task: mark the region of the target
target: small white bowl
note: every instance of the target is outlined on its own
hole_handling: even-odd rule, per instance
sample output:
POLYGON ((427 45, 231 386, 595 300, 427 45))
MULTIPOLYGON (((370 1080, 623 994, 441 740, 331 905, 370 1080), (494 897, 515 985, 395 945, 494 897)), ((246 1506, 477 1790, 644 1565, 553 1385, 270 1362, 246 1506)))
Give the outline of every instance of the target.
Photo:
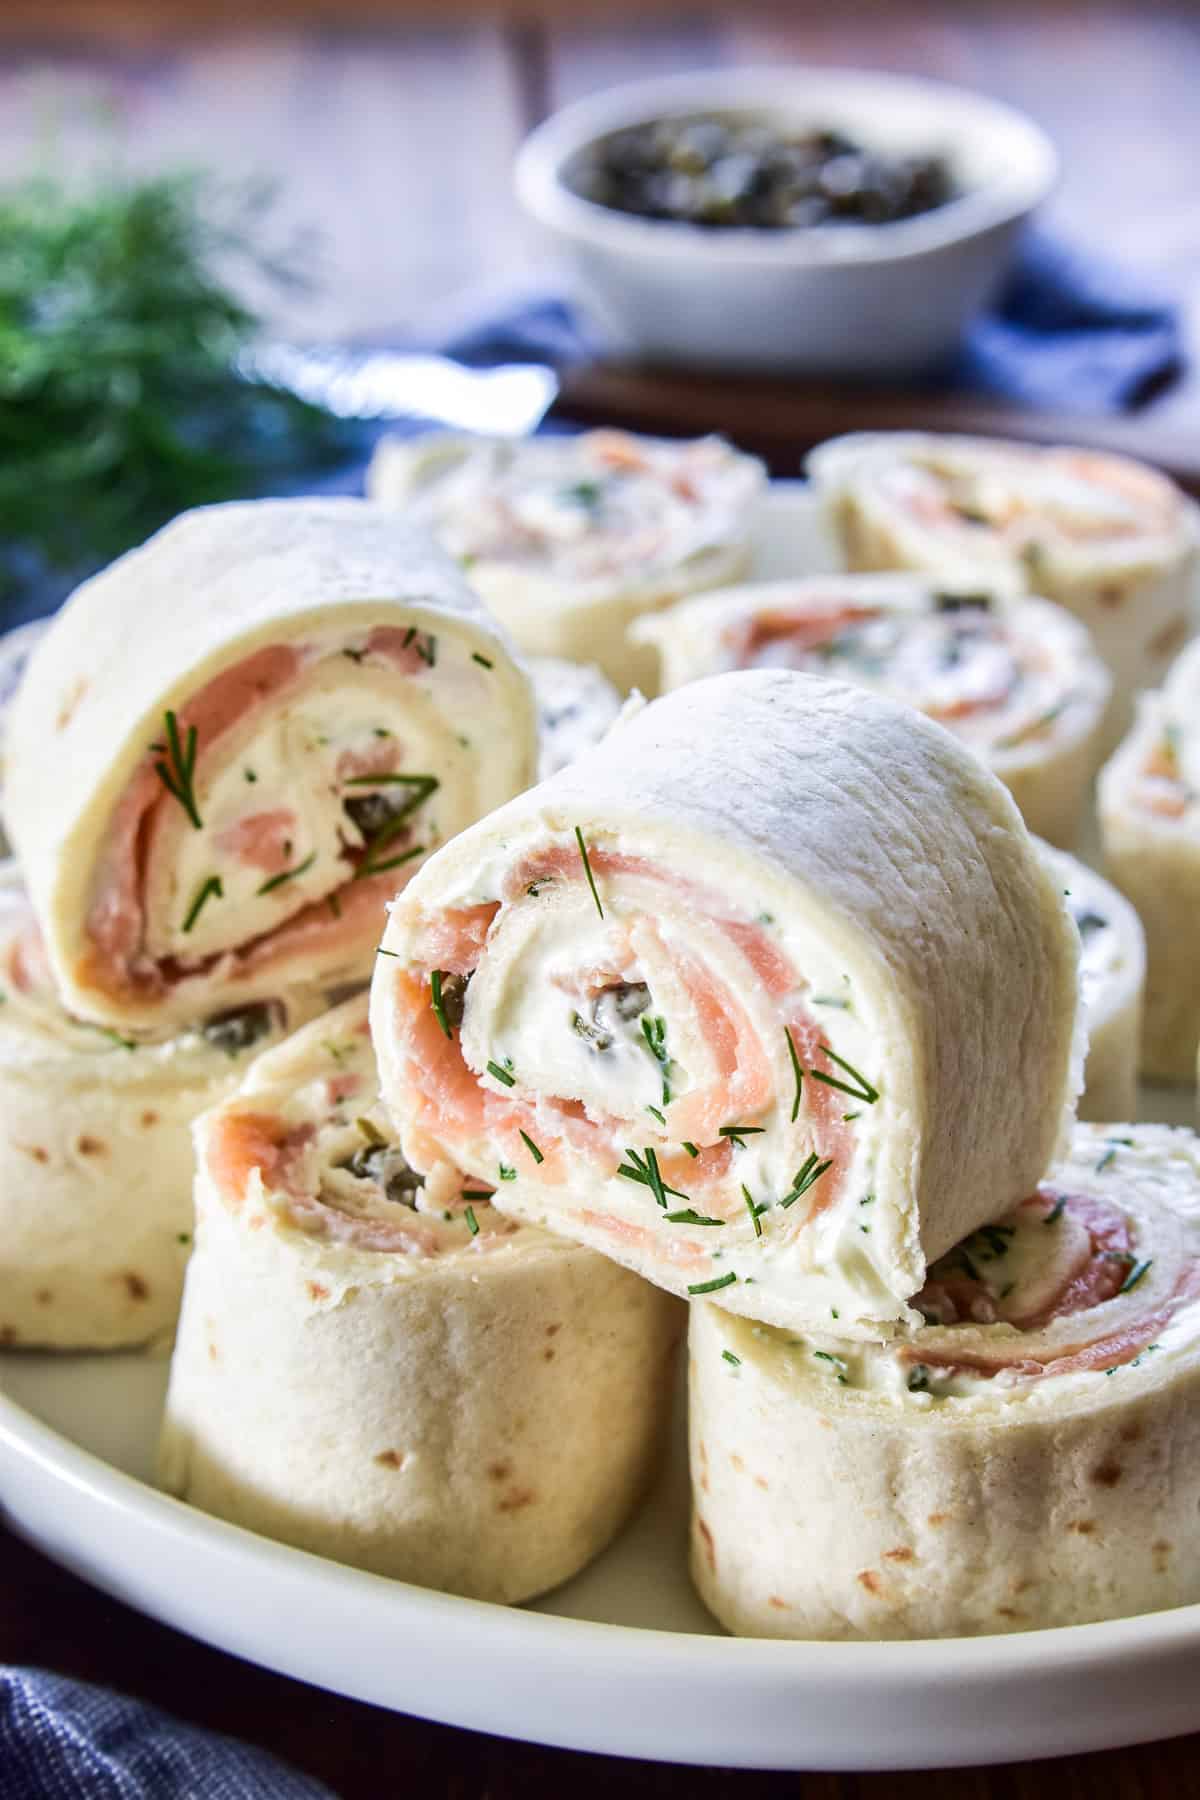
POLYGON ((998 286, 1023 223, 1055 183, 1058 158, 1048 138, 1030 119, 989 98, 937 82, 869 71, 795 67, 712 71, 631 83, 587 98, 556 113, 531 134, 516 157, 515 183, 523 207, 549 232, 573 273, 578 300, 615 353, 658 361, 821 374, 904 375, 931 365, 955 346, 969 320, 998 286), (573 192, 565 178, 592 142, 610 132, 666 116, 758 110, 790 127, 834 128, 885 154, 942 154, 961 190, 960 197, 928 213, 883 225, 841 224, 791 229, 715 228, 641 218, 599 205, 573 192))

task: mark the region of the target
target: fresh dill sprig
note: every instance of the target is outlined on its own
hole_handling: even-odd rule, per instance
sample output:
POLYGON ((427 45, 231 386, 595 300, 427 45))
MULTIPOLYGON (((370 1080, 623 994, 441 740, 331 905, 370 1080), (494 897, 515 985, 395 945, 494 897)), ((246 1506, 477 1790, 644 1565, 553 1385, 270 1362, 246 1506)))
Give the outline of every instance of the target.
POLYGON ((587 847, 584 840, 581 828, 577 825, 574 829, 575 835, 583 863, 586 878, 599 916, 603 919, 604 913, 591 867, 587 847))
POLYGON ((198 733, 196 725, 189 726, 185 745, 181 744, 176 713, 168 709, 164 714, 167 744, 165 750, 166 761, 156 761, 154 768, 163 784, 182 806, 194 829, 203 829, 203 823, 198 810, 194 788, 194 773, 198 744, 198 733))
POLYGON ((224 892, 221 877, 213 875, 208 877, 197 891, 182 925, 183 934, 190 933, 209 898, 224 898, 224 892))

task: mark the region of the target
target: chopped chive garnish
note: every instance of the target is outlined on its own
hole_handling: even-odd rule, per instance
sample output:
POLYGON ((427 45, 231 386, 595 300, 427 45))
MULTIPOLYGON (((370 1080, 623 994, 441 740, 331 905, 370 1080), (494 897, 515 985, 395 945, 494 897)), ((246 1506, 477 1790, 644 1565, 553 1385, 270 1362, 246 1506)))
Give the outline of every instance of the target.
POLYGON ((859 1206, 866 1206, 874 1203, 875 1197, 874 1193, 869 1193, 859 1200, 859 1206))
POLYGON ((437 642, 436 636, 430 632, 425 634, 424 643, 418 635, 415 646, 418 656, 432 669, 436 664, 437 642))
POLYGON ((355 1121, 356 1126, 369 1145, 373 1147, 383 1147, 388 1141, 369 1118, 358 1117, 355 1121))
POLYGON ((625 1154, 629 1159, 629 1163, 620 1165, 616 1171, 618 1175, 650 1188, 658 1204, 665 1210, 667 1205, 666 1195, 671 1195, 685 1201, 691 1200, 687 1194, 675 1189, 663 1181, 654 1149, 648 1148, 641 1154, 635 1149, 626 1146, 625 1154))
POLYGON ((486 669, 491 670, 494 666, 493 661, 485 656, 478 652, 472 652, 472 659, 478 664, 486 669))
POLYGON ((694 1159, 698 1158, 700 1153, 696 1145, 689 1141, 685 1141, 682 1146, 684 1150, 690 1157, 694 1159))
POLYGON ((406 649, 411 645, 417 634, 417 628, 413 626, 408 627, 402 640, 401 648, 406 649))
POLYGON ((516 1180, 516 1170, 502 1162, 498 1164, 499 1170, 499 1180, 508 1182, 516 1180))
POLYGON ((368 878, 404 865, 425 854, 428 846, 416 845, 403 853, 381 862, 375 862, 368 856, 356 869, 354 879, 368 878))
POLYGON ((492 1200, 492 1190, 484 1190, 464 1189, 459 1192, 462 1199, 469 1202, 477 1201, 486 1203, 492 1200))
POLYGON ((301 875, 313 866, 317 858, 315 849, 303 862, 288 869, 283 870, 260 885, 256 892, 259 897, 275 890, 301 875))
POLYGON ((257 773, 252 769, 248 767, 244 769, 244 778, 247 783, 253 784, 257 782, 257 773))
POLYGON ((507 1066, 502 1066, 491 1060, 486 1064, 486 1070, 493 1078, 509 1088, 515 1087, 515 1077, 512 1071, 511 1063, 506 1059, 507 1066))
POLYGON ((804 1163, 794 1176, 792 1189, 779 1203, 782 1209, 788 1209, 832 1167, 833 1159, 819 1160, 816 1152, 810 1152, 804 1163))
POLYGON ((464 1216, 469 1232, 472 1237, 478 1235, 480 1229, 472 1206, 468 1204, 465 1210, 464 1216))
POLYGON ((1061 1216, 1066 1206, 1066 1196, 1059 1195, 1051 1210, 1045 1217, 1042 1222, 1046 1226, 1056 1223, 1061 1216))
POLYGON ((194 776, 198 739, 197 727, 189 726, 185 747, 181 745, 176 714, 169 709, 164 714, 167 743, 165 753, 167 760, 154 763, 155 770, 163 784, 182 806, 192 825, 197 830, 202 829, 202 821, 197 808, 194 787, 194 776))
POLYGON ((390 958, 400 960, 399 953, 393 952, 381 946, 377 946, 376 955, 390 958))
POLYGON ((1144 1277, 1152 1265, 1154 1259, 1150 1258, 1138 1263, 1129 1273, 1118 1292, 1122 1294, 1130 1292, 1144 1277))
POLYGON ((818 1350, 814 1350, 813 1355, 816 1359, 821 1360, 830 1364, 838 1382, 844 1386, 847 1382, 848 1363, 843 1358, 832 1353, 818 1350))
POLYGON ((708 1227, 719 1227, 725 1225, 726 1221, 722 1219, 701 1214, 693 1209, 690 1208, 666 1214, 666 1221, 672 1223, 680 1223, 708 1227))
POLYGON ((836 1008, 842 1010, 850 1010, 850 1002, 846 997, 829 995, 812 995, 810 1004, 836 1008))
POLYGON ((1109 1165, 1117 1161, 1117 1149, 1115 1144, 1110 1144, 1096 1165, 1096 1175, 1102 1175, 1109 1165))
POLYGON ((750 1135, 763 1134, 765 1128, 741 1125, 730 1125, 719 1127, 718 1135, 731 1140, 739 1147, 744 1147, 744 1137, 750 1135))
POLYGON ((580 826, 575 826, 574 831, 580 852, 587 881, 599 916, 603 919, 604 915, 590 863, 587 849, 580 826))
POLYGON ((720 1290, 735 1283, 738 1278, 735 1272, 730 1271, 721 1276, 702 1283, 689 1285, 686 1292, 690 1295, 701 1295, 720 1290))
POLYGON ((190 933, 209 897, 223 898, 223 887, 221 877, 213 875, 208 877, 201 886, 192 902, 182 927, 183 934, 190 933))
MULTIPOLYGON (((442 1032, 447 1039, 451 1038, 452 1032, 445 1010, 443 991, 444 971, 435 968, 430 974, 431 1006, 442 1032)), ((388 952, 379 952, 383 954, 395 954, 388 952)))
POLYGON ((414 810, 440 786, 439 778, 433 775, 380 772, 378 773, 346 777, 341 784, 346 787, 361 787, 404 786, 413 788, 417 796, 406 807, 402 813, 393 814, 390 824, 414 810))
POLYGON ((784 1030, 795 1083, 795 1089, 790 1119, 794 1123, 797 1119, 801 1102, 803 1076, 803 1072, 790 1028, 785 1026, 784 1030))
POLYGON ((723 1360, 733 1366, 740 1366, 742 1360, 736 1354, 727 1349, 723 1349, 721 1353, 723 1360))
POLYGON ((842 1123, 853 1122, 862 1116, 860 1111, 846 1112, 842 1116, 842 1123))
POLYGON ((114 1046, 132 1051, 138 1048, 138 1041, 123 1035, 113 1028, 107 1026, 93 1025, 85 1021, 75 1021, 81 1024, 86 1024, 88 1028, 109 1039, 114 1046))
POLYGON ((665 1116, 657 1107, 648 1104, 645 1109, 664 1127, 666 1123, 665 1116))
POLYGON ((751 1220, 756 1238, 761 1238, 763 1234, 760 1215, 765 1209, 755 1203, 746 1185, 742 1184, 741 1189, 747 1211, 751 1220))
POLYGON ((544 1155, 529 1135, 523 1130, 519 1130, 520 1136, 533 1158, 536 1165, 541 1165, 545 1160, 544 1155))
POLYGON ((838 1078, 815 1069, 809 1069, 808 1073, 825 1084, 868 1104, 874 1104, 880 1097, 879 1091, 856 1069, 826 1044, 821 1045, 823 1052, 849 1076, 855 1085, 851 1086, 838 1078))

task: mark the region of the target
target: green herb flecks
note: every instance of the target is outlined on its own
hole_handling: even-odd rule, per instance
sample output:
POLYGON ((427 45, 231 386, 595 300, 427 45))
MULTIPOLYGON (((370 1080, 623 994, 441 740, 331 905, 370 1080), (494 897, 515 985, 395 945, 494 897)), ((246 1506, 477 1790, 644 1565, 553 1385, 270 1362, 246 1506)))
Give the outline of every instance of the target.
POLYGON ((519 1129, 519 1135, 533 1158, 535 1164, 540 1166, 545 1160, 544 1154, 525 1130, 519 1129))
POLYGON ((405 865, 427 853, 428 845, 415 845, 393 857, 380 861, 374 860, 373 850, 375 846, 369 845, 367 855, 357 868, 353 880, 366 879, 405 865))
POLYGON ((803 1071, 790 1028, 785 1027, 784 1032, 794 1079, 794 1094, 790 1118, 792 1124, 797 1120, 801 1103, 803 1079, 803 1071))
POLYGON ((820 1160, 816 1152, 810 1152, 804 1163, 794 1176, 791 1190, 779 1203, 782 1209, 788 1209, 798 1200, 832 1167, 833 1159, 820 1160))
POLYGON ((670 1195, 689 1203, 691 1197, 663 1181, 655 1150, 648 1147, 641 1154, 635 1149, 626 1146, 625 1153, 630 1162, 618 1166, 617 1175, 649 1187, 658 1205, 665 1211, 668 1204, 666 1196, 670 1195))
POLYGON ((645 1110, 652 1115, 659 1124, 665 1127, 666 1123, 665 1116, 660 1109, 648 1103, 645 1110))
POLYGON ((737 1124, 718 1127, 718 1135, 731 1141, 739 1148, 745 1148, 744 1138, 749 1135, 762 1135, 766 1128, 737 1124))
POLYGON ((715 1217, 701 1214, 694 1209, 689 1208, 666 1214, 666 1222, 677 1224, 683 1224, 706 1227, 723 1227, 728 1221, 715 1217))
POLYGON ((850 1077, 850 1083, 825 1072, 812 1068, 808 1072, 812 1077, 860 1102, 873 1105, 880 1097, 880 1091, 864 1076, 829 1046, 823 1043, 820 1048, 828 1058, 850 1077))
POLYGON ((182 926, 183 934, 190 933, 208 900, 212 898, 223 898, 224 892, 221 877, 213 875, 206 878, 194 897, 182 926))
MULTIPOLYGON (((452 1030, 447 1016, 443 988, 446 972, 439 969, 431 971, 430 982, 431 1006, 443 1035, 449 1040, 452 1035, 452 1030)), ((382 950, 380 954, 394 954, 382 950)))
POLYGON ((848 1381, 848 1373, 849 1365, 844 1358, 829 1352, 814 1349, 813 1354, 814 1358, 829 1364, 834 1375, 839 1384, 846 1385, 848 1381))
POLYGON ((761 1214, 766 1210, 766 1206, 755 1203, 746 1185, 742 1184, 741 1189, 745 1206, 751 1221, 756 1239, 763 1236, 763 1228, 761 1222, 761 1214))
POLYGON ((671 1061, 666 1044, 666 1020, 661 1016, 651 1017, 643 1012, 640 1020, 641 1030, 648 1049, 662 1070, 662 1106, 668 1105, 672 1099, 669 1078, 671 1061))
POLYGON ((1139 1284, 1153 1264, 1153 1257, 1135 1264, 1118 1290, 1118 1294, 1125 1294, 1131 1291, 1139 1284))
POLYGON ((258 779, 257 773, 253 769, 247 768, 243 771, 244 778, 247 783, 252 784, 256 783, 258 779))
POLYGON ((1065 1195, 1059 1195, 1055 1201, 1050 1211, 1042 1220, 1043 1226, 1049 1226, 1057 1223, 1066 1208, 1067 1200, 1065 1195))
POLYGON ((517 1180, 517 1173, 515 1169, 501 1161, 498 1166, 499 1172, 499 1179, 504 1182, 511 1182, 517 1180))
POLYGON ((1116 1146, 1109 1146, 1105 1151, 1095 1166, 1095 1174, 1103 1173, 1116 1159, 1116 1146))
POLYGON ((700 1154, 698 1147, 693 1143, 689 1141, 684 1141, 682 1145, 683 1150, 693 1159, 697 1159, 700 1154))
POLYGON ((472 652, 472 660, 485 669, 493 670, 494 664, 492 660, 478 652, 472 652))
POLYGON ((732 1366, 737 1367, 741 1365, 741 1359, 734 1353, 728 1349, 723 1349, 721 1353, 723 1359, 732 1366))
POLYGON ((189 726, 185 745, 181 744, 176 713, 168 709, 164 715, 166 731, 165 761, 157 761, 154 765, 155 771, 166 788, 182 806, 194 829, 203 829, 203 823, 198 810, 194 787, 194 774, 198 745, 198 733, 195 725, 189 726))
POLYGON ((464 1218, 471 1236, 474 1237, 478 1235, 480 1228, 472 1205, 468 1204, 464 1213, 464 1218))
POLYGON ((582 860, 585 874, 598 914, 603 919, 604 913, 593 874, 586 844, 580 826, 575 826, 574 833, 582 860))
POLYGON ((263 882, 256 891, 256 896, 262 896, 274 891, 305 873, 314 865, 318 857, 315 849, 303 862, 280 872, 263 882))
POLYGON ((506 1087, 511 1088, 515 1087, 515 1076, 511 1059, 506 1058, 503 1066, 490 1059, 486 1065, 486 1071, 497 1081, 506 1087))
POLYGON ((698 1296, 718 1291, 736 1283, 738 1278, 735 1272, 730 1271, 720 1276, 698 1284, 692 1284, 687 1287, 688 1296, 698 1296))

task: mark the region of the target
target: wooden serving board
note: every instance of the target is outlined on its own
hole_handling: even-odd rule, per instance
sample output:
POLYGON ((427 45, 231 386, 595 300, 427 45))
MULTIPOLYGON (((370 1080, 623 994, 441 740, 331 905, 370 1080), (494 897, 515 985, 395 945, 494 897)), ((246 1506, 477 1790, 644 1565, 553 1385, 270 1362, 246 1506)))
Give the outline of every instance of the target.
POLYGON ((714 430, 763 458, 774 476, 798 476, 805 453, 819 442, 847 431, 911 429, 1013 437, 1037 443, 1067 443, 1131 456, 1159 466, 1186 491, 1200 499, 1200 443, 1185 433, 1156 424, 1152 413, 1097 417, 1039 413, 1017 405, 966 394, 879 388, 842 383, 800 383, 753 375, 723 375, 602 362, 563 368, 555 416, 581 424, 616 424, 652 434, 695 436, 714 430))

